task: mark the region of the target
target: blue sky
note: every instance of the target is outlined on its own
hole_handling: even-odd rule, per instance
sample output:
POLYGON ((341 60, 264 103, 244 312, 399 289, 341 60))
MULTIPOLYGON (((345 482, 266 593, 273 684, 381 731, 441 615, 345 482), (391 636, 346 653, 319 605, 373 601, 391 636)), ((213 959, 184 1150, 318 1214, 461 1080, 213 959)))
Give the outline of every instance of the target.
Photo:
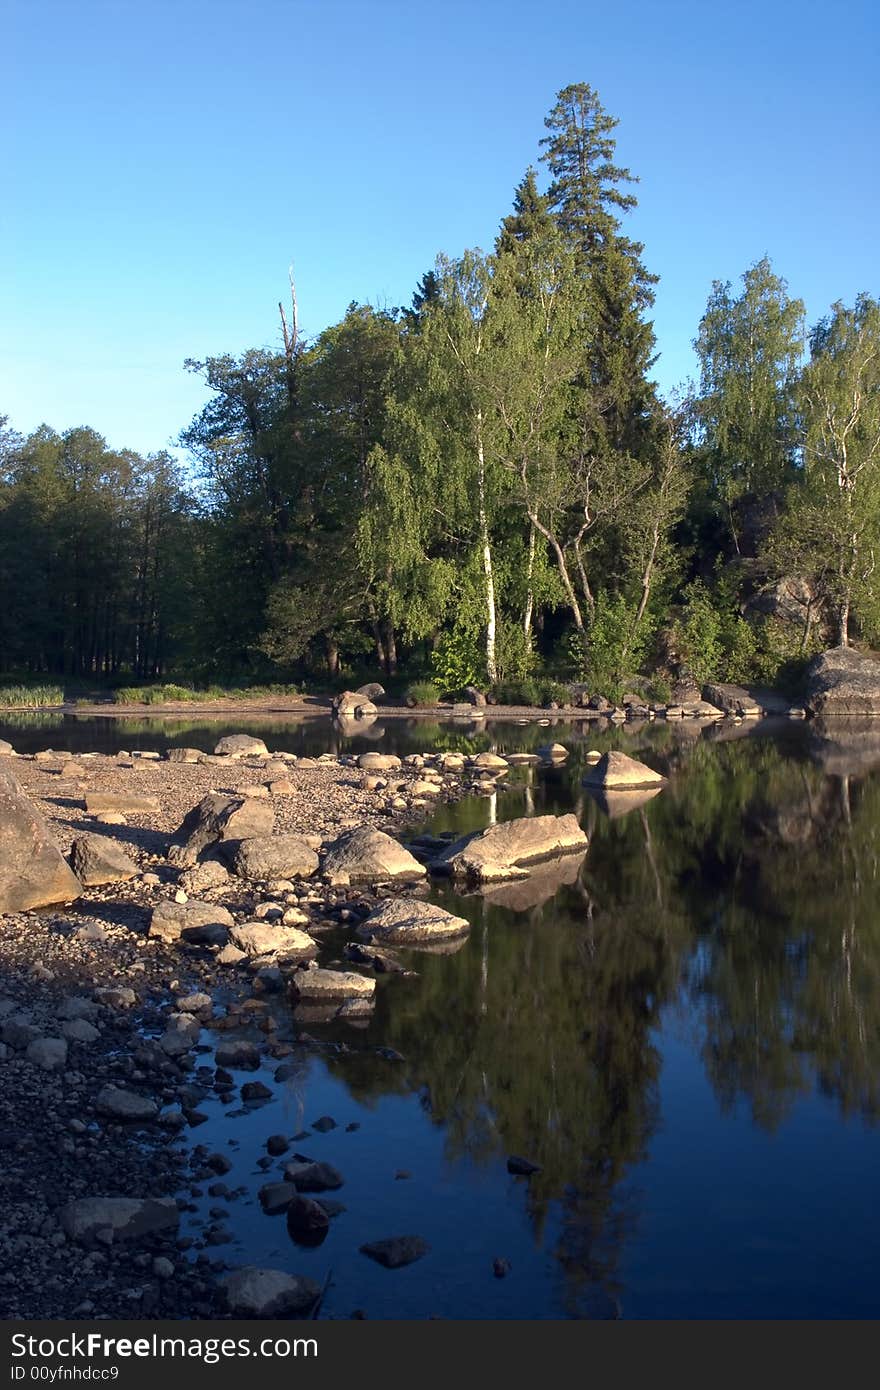
POLYGON ((205 401, 205 388, 182 361, 279 342, 277 309, 291 260, 295 267, 303 331, 312 336, 341 316, 351 299, 385 306, 405 303, 437 253, 490 244, 525 167, 538 158, 544 118, 564 84, 588 81, 619 122, 618 160, 640 176, 639 207, 626 221, 660 280, 654 317, 661 355, 655 373, 664 390, 694 372, 691 343, 713 279, 734 279, 766 252, 814 321, 839 297, 850 302, 861 289, 877 295, 880 8, 868 0, 701 0, 603 0, 479 0, 432 5, 402 0, 0 0, 4 53, 0 75, 3 169, 0 409, 16 427, 93 425, 114 445, 149 451, 165 447, 205 401))

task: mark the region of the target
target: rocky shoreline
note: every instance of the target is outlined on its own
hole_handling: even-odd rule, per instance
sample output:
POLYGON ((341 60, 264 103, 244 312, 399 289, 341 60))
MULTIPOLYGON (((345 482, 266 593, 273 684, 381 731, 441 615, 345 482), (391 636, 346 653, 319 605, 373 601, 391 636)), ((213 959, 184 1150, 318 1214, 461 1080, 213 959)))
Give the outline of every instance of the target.
MULTIPOLYGON (((467 923, 426 903, 425 846, 416 838, 410 854, 395 838, 425 819, 435 804, 498 788, 511 766, 492 755, 395 758, 380 754, 296 759, 291 755, 214 755, 173 748, 170 758, 154 754, 78 755, 48 751, 29 757, 0 752, 0 773, 10 772, 60 848, 91 884, 69 905, 0 915, 0 1198, 0 1310, 6 1318, 261 1316, 270 1309, 307 1317, 321 1292, 302 1279, 283 1284, 234 1269, 214 1247, 225 1245, 224 1206, 245 1196, 222 1183, 230 1161, 196 1142, 208 1102, 258 1104, 266 1087, 245 1077, 255 1067, 273 1066, 283 1081, 286 1060, 323 1045, 306 1031, 310 1020, 363 1018, 379 973, 401 969, 395 945, 434 945, 467 930, 467 923), (217 1202, 199 1230, 183 1232, 180 1219, 207 1194, 217 1202), (303 876, 266 876, 294 847, 303 876), (233 831, 223 855, 222 824, 233 831)), ((313 1175, 298 1173, 302 1186, 276 1182, 303 1221, 327 1220, 334 1207, 313 1175)), ((271 1136, 269 1154, 286 1152, 289 1139, 271 1136)), ((533 837, 521 854, 542 854, 533 837)))

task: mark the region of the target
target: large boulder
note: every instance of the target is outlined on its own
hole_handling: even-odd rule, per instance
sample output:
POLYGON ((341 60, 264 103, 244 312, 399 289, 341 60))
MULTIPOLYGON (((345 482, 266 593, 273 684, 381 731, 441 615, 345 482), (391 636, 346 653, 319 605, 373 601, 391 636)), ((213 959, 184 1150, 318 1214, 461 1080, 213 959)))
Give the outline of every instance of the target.
POLYGON ((44 820, 24 794, 10 773, 0 770, 0 895, 0 914, 26 911, 32 908, 69 902, 80 896, 83 887, 54 844, 44 820))
POLYGON ((99 1232, 111 1231, 114 1241, 135 1239, 177 1229, 179 1224, 179 1211, 174 1198, 142 1199, 119 1197, 84 1197, 73 1200, 61 1208, 58 1214, 59 1223, 68 1240, 89 1241, 99 1232))
POLYGON ((180 941, 202 945, 223 945, 227 939, 229 930, 235 923, 230 911, 219 905, 193 901, 179 903, 169 900, 162 900, 153 911, 148 934, 170 944, 180 941))
POLYGON ((83 834, 74 840, 71 849, 71 866, 84 886, 97 886, 130 879, 139 873, 139 867, 119 845, 109 838, 99 835, 83 834))
POLYGON ((281 1270, 247 1266, 226 1276, 223 1282, 227 1305, 231 1314, 238 1317, 270 1319, 291 1316, 303 1316, 311 1311, 322 1291, 317 1283, 305 1277, 289 1274, 281 1270))
POLYGON ((446 873, 478 882, 487 882, 520 877, 527 873, 527 865, 570 853, 584 853, 588 844, 587 838, 573 814, 558 816, 549 815, 520 818, 496 824, 455 841, 443 854, 431 863, 431 872, 446 873))
POLYGON ((730 683, 709 683, 703 687, 702 696, 703 700, 722 713, 750 717, 759 716, 762 712, 762 706, 753 694, 746 688, 730 683))
POLYGON ((418 899, 388 899, 368 915, 356 932, 362 940, 395 945, 418 946, 459 936, 467 932, 470 925, 466 919, 458 917, 431 903, 418 899))
POLYGON ((880 715, 880 662, 849 648, 837 647, 816 655, 808 666, 804 684, 804 704, 810 713, 827 717, 839 715, 880 715))
POLYGON ((318 869, 318 856, 303 836, 294 834, 282 834, 243 839, 234 847, 230 844, 228 853, 232 869, 240 877, 253 881, 280 879, 307 878, 318 869))
POLYGON ((318 953, 317 943, 307 933, 296 928, 259 921, 232 927, 229 934, 233 944, 251 958, 265 956, 282 955, 304 960, 314 958, 318 953))
POLYGON ((357 882, 394 880, 401 881, 414 881, 425 877, 426 869, 401 844, 390 836, 369 826, 361 826, 346 832, 328 846, 323 866, 324 873, 334 880, 357 882))
POLYGON ((15 751, 11 743, 0 738, 0 756, 15 756, 15 751))
POLYGON ((212 845, 231 840, 236 841, 271 836, 274 826, 274 810, 271 802, 252 798, 209 793, 189 812, 172 838, 182 845, 187 856, 193 861, 212 845))
POLYGON ((332 702, 332 707, 334 715, 339 718, 351 717, 357 719, 375 716, 378 712, 375 704, 366 696, 356 692, 347 691, 335 697, 332 702))
POLYGON ((584 774, 583 784, 588 787, 628 790, 663 786, 666 779, 646 765, 617 750, 610 750, 592 767, 584 774))
POLYGON ((357 759, 357 764, 360 769, 371 772, 379 772, 396 770, 401 767, 401 759, 395 754, 385 754, 375 751, 370 751, 359 755, 357 759))
POLYGON ((269 751, 263 740, 244 734, 236 734, 222 737, 215 747, 214 752, 215 756, 229 756, 237 758, 248 756, 269 757, 269 751))
POLYGON ((355 694, 371 702, 375 702, 384 698, 386 694, 385 688, 379 682, 372 682, 359 686, 355 694))

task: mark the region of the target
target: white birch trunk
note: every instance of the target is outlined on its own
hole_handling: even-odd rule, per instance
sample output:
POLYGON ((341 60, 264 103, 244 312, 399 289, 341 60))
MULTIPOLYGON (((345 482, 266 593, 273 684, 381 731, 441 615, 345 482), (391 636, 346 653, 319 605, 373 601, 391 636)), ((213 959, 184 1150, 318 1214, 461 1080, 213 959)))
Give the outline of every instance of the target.
POLYGON ((486 664, 489 683, 494 684, 497 680, 496 645, 496 607, 493 565, 487 518, 485 490, 485 464, 482 427, 482 411, 477 412, 479 526, 483 557, 487 619, 486 636, 486 664))

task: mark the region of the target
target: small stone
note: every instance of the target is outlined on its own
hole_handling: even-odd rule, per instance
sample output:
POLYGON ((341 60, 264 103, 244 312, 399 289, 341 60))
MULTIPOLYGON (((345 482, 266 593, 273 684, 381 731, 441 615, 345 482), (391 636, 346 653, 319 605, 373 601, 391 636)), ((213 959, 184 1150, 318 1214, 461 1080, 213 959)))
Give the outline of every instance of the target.
POLYGON ((26 1060, 40 1067, 46 1071, 58 1071, 63 1069, 67 1062, 68 1045, 66 1040, 62 1038, 39 1038, 30 1042, 26 1051, 26 1060))

